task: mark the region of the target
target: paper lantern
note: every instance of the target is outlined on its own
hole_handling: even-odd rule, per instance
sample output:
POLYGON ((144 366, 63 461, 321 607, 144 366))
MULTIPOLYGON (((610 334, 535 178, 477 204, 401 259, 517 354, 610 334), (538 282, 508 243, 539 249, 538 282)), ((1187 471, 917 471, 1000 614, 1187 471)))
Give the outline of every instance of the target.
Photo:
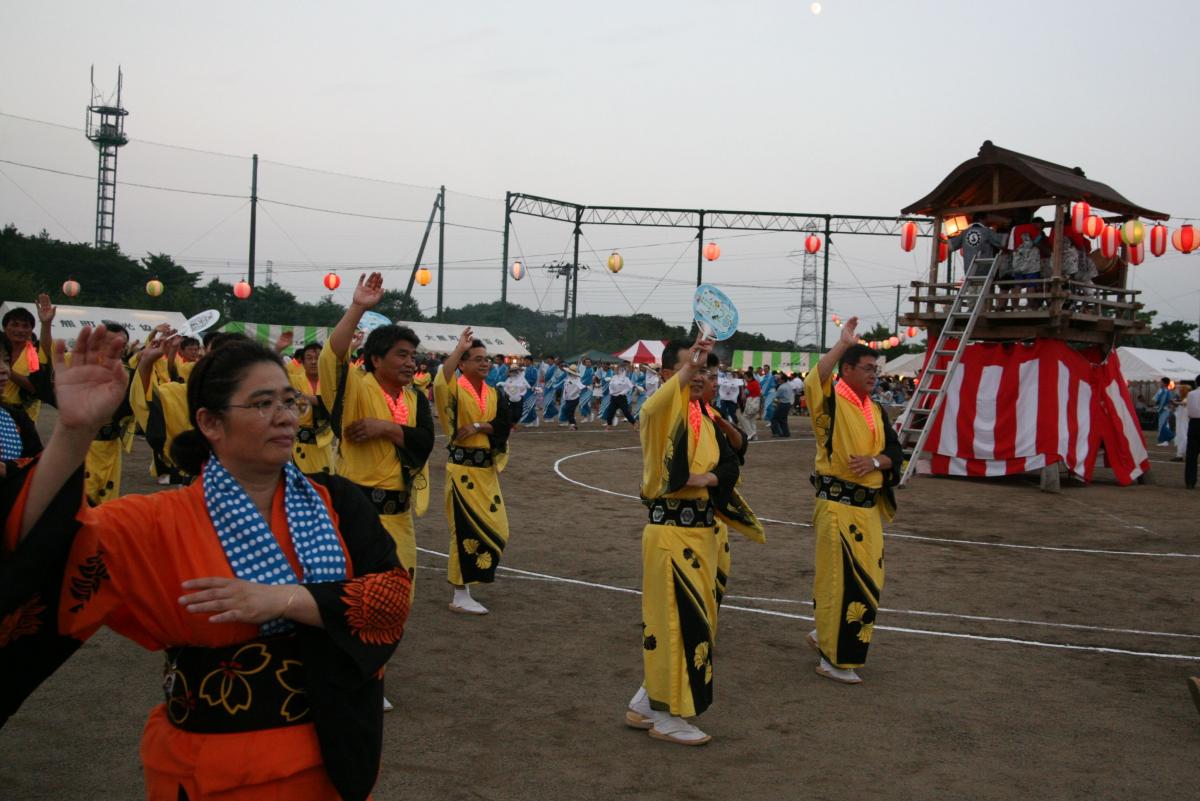
POLYGON ((955 236, 966 230, 969 226, 969 221, 965 215, 960 215, 946 218, 944 222, 944 231, 947 236, 955 236))
POLYGON ((252 288, 244 279, 235 284, 233 290, 234 295, 239 299, 245 299, 251 296, 252 288))
POLYGON ((709 242, 704 248, 703 254, 705 259, 711 262, 717 260, 720 256, 721 250, 718 244, 714 242, 709 242))
POLYGON ((75 298, 79 293, 81 288, 79 283, 71 278, 62 284, 62 291, 65 296, 75 298))
POLYGON ((159 279, 152 279, 146 283, 145 289, 147 294, 153 297, 157 297, 162 295, 164 291, 164 285, 159 279))
POLYGON ((1157 224, 1150 230, 1150 250, 1153 255, 1157 257, 1162 256, 1165 252, 1168 240, 1168 229, 1165 225, 1157 224))
POLYGON ((525 273, 524 265, 519 261, 514 261, 511 267, 511 274, 514 280, 519 281, 524 277, 525 273))
POLYGON ((323 283, 326 288, 331 291, 335 290, 339 287, 341 282, 340 277, 335 274, 337 273, 330 272, 324 276, 323 283))
POLYGON ((624 261, 622 256, 617 251, 613 251, 607 261, 607 266, 610 271, 615 274, 620 272, 623 267, 624 261))
POLYGON ((898 346, 900 343, 900 337, 893 335, 888 340, 889 346, 893 348, 898 346))
POLYGON ((1135 266, 1143 263, 1145 256, 1145 246, 1144 241, 1127 246, 1127 259, 1128 263, 1135 266))
POLYGON ((428 268, 422 267, 416 271, 416 281, 421 286, 425 286, 430 283, 432 276, 431 272, 428 268))
POLYGON ((815 234, 809 234, 805 240, 805 249, 808 254, 815 254, 819 252, 821 248, 821 239, 815 234))
POLYGON ((1145 233, 1145 225, 1139 220, 1127 220, 1121 227, 1121 236, 1122 240, 1125 244, 1130 246, 1139 244, 1143 241, 1145 233))
POLYGON ((1097 216, 1093 215, 1087 218, 1082 229, 1078 229, 1080 233, 1089 238, 1095 238, 1100 235, 1104 228, 1105 224, 1102 219, 1097 216))
POLYGON ((1175 249, 1184 254, 1190 253, 1200 247, 1200 233, 1190 224, 1184 224, 1172 234, 1171 242, 1175 249))
POLYGON ((1120 234, 1119 229, 1115 226, 1105 225, 1099 236, 1099 242, 1101 254, 1107 259, 1111 259, 1117 254, 1120 244, 1120 234))
POLYGON ((836 326, 841 326, 841 319, 837 314, 834 314, 830 316, 832 321, 836 326))
POLYGON ((902 224, 900 234, 901 238, 900 243, 902 250, 906 252, 910 252, 914 249, 917 238, 918 227, 916 223, 910 221, 902 224))
POLYGON ((1081 201, 1075 204, 1072 208, 1070 218, 1072 228, 1077 232, 1083 232, 1087 220, 1091 215, 1091 207, 1087 202, 1081 201))
POLYGON ((944 262, 948 259, 949 253, 949 248, 948 243, 945 237, 941 237, 938 243, 938 263, 944 262))
POLYGON ((913 338, 917 336, 918 332, 918 328, 914 326, 907 328, 907 334, 909 338, 913 338))

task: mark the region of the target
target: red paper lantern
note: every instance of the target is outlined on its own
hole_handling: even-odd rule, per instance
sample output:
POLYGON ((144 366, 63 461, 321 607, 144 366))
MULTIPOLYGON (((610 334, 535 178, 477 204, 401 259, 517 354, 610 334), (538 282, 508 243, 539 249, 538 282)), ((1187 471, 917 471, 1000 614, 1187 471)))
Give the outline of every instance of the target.
POLYGON ((335 290, 339 287, 341 282, 340 278, 336 273, 330 272, 324 276, 323 283, 326 288, 331 291, 335 290))
POLYGON ((805 249, 808 254, 815 254, 821 250, 821 238, 814 234, 809 234, 805 240, 805 249))
POLYGON ((917 238, 918 228, 917 223, 909 221, 904 223, 901 227, 901 247, 903 251, 910 252, 915 248, 917 238))
POLYGON ((888 343, 890 347, 894 348, 900 344, 900 337, 893 335, 888 339, 888 343))
POLYGON ((918 332, 918 328, 914 326, 907 328, 907 334, 910 339, 916 337, 918 332))
POLYGON ((944 236, 940 238, 938 245, 938 263, 944 262, 948 259, 949 251, 948 242, 944 236))
POLYGON ((1127 247, 1127 259, 1128 263, 1135 266, 1143 263, 1145 256, 1145 246, 1144 242, 1140 242, 1127 247))
POLYGON ((721 250, 718 244, 714 242, 709 242, 704 249, 704 258, 711 262, 717 260, 720 256, 721 250))
POLYGON ((1189 253, 1200 247, 1200 233, 1190 224, 1184 224, 1172 234, 1172 244, 1176 250, 1185 254, 1189 253))
POLYGON ((1121 240, 1120 237, 1120 230, 1115 226, 1105 225, 1099 236, 1099 242, 1101 254, 1106 258, 1113 258, 1118 252, 1121 240))
POLYGON ((1087 202, 1081 201, 1075 204, 1071 211, 1071 224, 1074 230, 1078 232, 1083 232, 1087 220, 1091 215, 1091 207, 1087 202))
POLYGON ((247 299, 252 294, 252 288, 244 279, 235 284, 233 290, 234 295, 239 299, 247 299))
POLYGON ((146 283, 145 287, 147 294, 153 297, 157 297, 162 295, 164 291, 164 286, 161 280, 156 279, 152 279, 146 283))
POLYGON ((429 285, 431 278, 431 271, 425 267, 421 267, 416 274, 416 280, 419 285, 424 286, 429 285))
POLYGON ((1102 219, 1097 216, 1093 215, 1086 219, 1084 226, 1079 232, 1090 238, 1095 238, 1100 235, 1104 228, 1105 224, 1102 219))
POLYGON ((1167 246, 1168 238, 1168 228, 1160 223, 1153 226, 1150 232, 1150 251, 1154 256, 1159 257, 1164 254, 1167 246))
POLYGON ((65 296, 70 297, 76 297, 79 293, 81 288, 79 283, 71 278, 62 284, 62 291, 65 296))

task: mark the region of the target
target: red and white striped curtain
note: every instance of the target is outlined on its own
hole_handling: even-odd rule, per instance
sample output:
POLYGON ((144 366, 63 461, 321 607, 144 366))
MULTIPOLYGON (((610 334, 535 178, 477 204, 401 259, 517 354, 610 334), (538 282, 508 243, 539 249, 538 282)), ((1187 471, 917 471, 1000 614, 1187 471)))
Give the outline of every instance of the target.
MULTIPOLYGON (((1061 340, 1039 339, 1032 343, 976 344, 968 346, 950 383, 941 409, 926 444, 933 474, 967 476, 998 476, 1035 470, 1061 461, 1077 477, 1090 482, 1100 452, 1120 484, 1129 484, 1150 466, 1133 404, 1115 351, 1103 359, 1099 349, 1075 350, 1061 340)), ((950 360, 942 357, 940 368, 950 360)))

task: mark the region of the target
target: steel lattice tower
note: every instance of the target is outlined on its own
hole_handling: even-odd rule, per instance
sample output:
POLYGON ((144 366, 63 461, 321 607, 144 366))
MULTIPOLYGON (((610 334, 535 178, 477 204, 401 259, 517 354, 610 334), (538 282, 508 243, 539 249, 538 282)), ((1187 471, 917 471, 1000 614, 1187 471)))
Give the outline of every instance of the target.
POLYGON ((93 66, 92 73, 91 103, 87 108, 86 136, 96 147, 99 153, 95 235, 94 244, 96 248, 111 247, 114 243, 115 202, 118 149, 128 142, 124 129, 124 119, 128 113, 121 105, 123 75, 119 68, 115 105, 105 102, 95 89, 93 66))
POLYGON ((800 280, 800 303, 794 307, 797 311, 797 321, 793 340, 798 350, 807 351, 820 351, 821 325, 818 301, 819 293, 819 272, 821 259, 818 254, 811 254, 805 251, 789 255, 802 257, 802 266, 800 280))

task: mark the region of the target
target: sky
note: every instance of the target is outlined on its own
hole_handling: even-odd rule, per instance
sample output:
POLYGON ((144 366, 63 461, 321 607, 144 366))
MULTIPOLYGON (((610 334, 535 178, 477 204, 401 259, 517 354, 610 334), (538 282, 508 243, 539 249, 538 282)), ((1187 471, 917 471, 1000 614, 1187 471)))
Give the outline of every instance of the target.
MULTIPOLYGON (((504 194, 509 190, 585 204, 889 215, 926 194, 985 141, 1084 170, 1142 206, 1173 214, 1172 226, 1200 214, 1197 153, 1200 4, 1192 2, 898 2, 894 0, 824 0, 818 16, 807 2, 514 2, 453 4, 272 2, 241 3, 57 2, 6 4, 0 43, 0 223, 73 241, 93 240, 97 154, 82 134, 93 64, 98 91, 109 97, 122 67, 129 142, 119 156, 115 239, 127 254, 167 253, 192 270, 234 282, 247 273, 251 154, 259 154, 258 281, 271 261, 274 281, 310 302, 326 294, 320 278, 333 269, 344 279, 335 299, 347 303, 357 273, 382 267, 387 286, 404 287, 438 186, 447 187, 444 302, 449 307, 499 298, 504 194)), ((590 226, 582 239, 579 313, 649 312, 678 323, 688 322, 696 271, 695 230, 590 226), (626 267, 615 277, 603 267, 611 250, 621 250, 626 267)), ((787 340, 796 332, 803 240, 797 234, 712 232, 723 254, 703 272, 739 304, 742 328, 787 340)), ((829 312, 892 325, 897 290, 926 272, 929 241, 904 254, 896 237, 841 236, 830 253, 829 312)), ((524 281, 508 283, 510 301, 561 312, 564 284, 541 266, 572 257, 569 225, 515 216, 509 254, 530 268, 524 281)), ((1134 269, 1133 285, 1161 319, 1200 320, 1200 255, 1169 252, 1134 269)), ((414 291, 423 310, 435 310, 437 280, 414 291)), ((436 267, 436 230, 422 263, 436 267)))

